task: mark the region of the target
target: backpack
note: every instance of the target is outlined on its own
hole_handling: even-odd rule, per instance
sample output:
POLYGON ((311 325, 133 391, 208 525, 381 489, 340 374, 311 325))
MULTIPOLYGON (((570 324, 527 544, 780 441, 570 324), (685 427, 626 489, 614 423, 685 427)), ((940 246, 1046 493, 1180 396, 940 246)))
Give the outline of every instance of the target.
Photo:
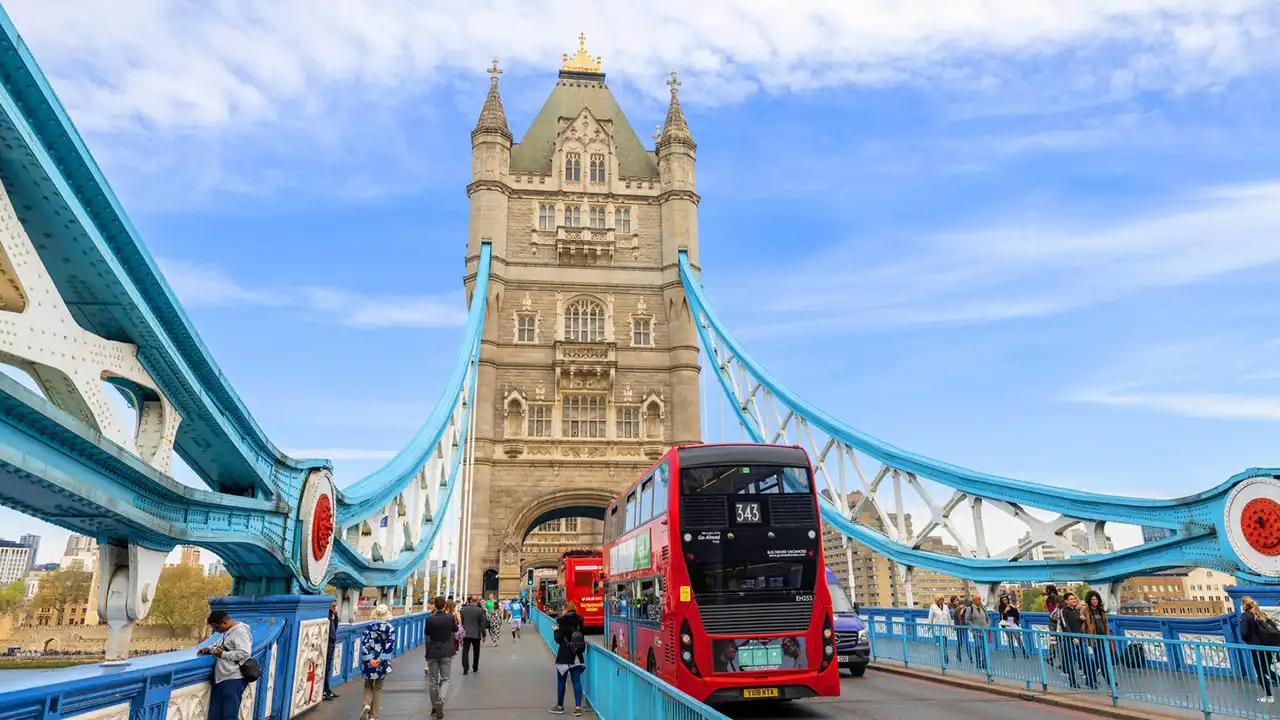
POLYGON ((576 655, 582 655, 586 650, 586 643, 584 634, 580 630, 576 630, 571 634, 569 646, 572 652, 576 655))

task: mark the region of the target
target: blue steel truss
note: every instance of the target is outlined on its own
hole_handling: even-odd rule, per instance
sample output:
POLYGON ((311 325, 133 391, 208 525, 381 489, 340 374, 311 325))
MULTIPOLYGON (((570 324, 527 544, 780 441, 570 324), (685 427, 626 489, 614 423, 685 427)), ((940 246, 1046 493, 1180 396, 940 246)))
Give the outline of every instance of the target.
POLYGON ((1011 581, 1079 580, 1107 582, 1162 569, 1194 565, 1221 569, 1251 583, 1280 582, 1274 574, 1261 575, 1258 563, 1245 560, 1223 532, 1229 495, 1243 484, 1259 480, 1273 484, 1280 469, 1249 469, 1206 492, 1178 499, 1134 498, 1078 491, 977 472, 897 448, 843 423, 801 398, 776 379, 737 342, 709 304, 686 253, 680 253, 681 277, 701 339, 720 385, 746 434, 755 442, 801 444, 810 452, 818 475, 829 483, 821 504, 823 520, 844 535, 908 567, 920 567, 984 583, 1011 581), (1099 534, 1105 522, 1164 527, 1175 533, 1168 539, 1107 553, 1097 548, 1066 548, 1080 554, 1060 560, 1021 559, 1033 549, 1032 543, 994 557, 978 542, 959 558, 918 548, 921 539, 937 527, 955 532, 948 514, 965 501, 997 507, 1045 532, 1050 543, 1066 543, 1061 532, 1078 526, 1099 534), (889 481, 900 498, 902 481, 918 490, 934 516, 916 537, 893 536, 897 519, 874 506, 875 491, 889 481), (882 514, 884 533, 854 520, 832 499, 844 495, 844 474, 862 474, 858 456, 882 464, 874 479, 860 478, 866 493, 854 508, 869 507, 882 514), (947 502, 935 502, 919 481, 926 479, 954 491, 947 502), (1024 511, 1029 507, 1060 514, 1058 521, 1040 521, 1024 511), (839 488, 832 475, 841 474, 839 488))

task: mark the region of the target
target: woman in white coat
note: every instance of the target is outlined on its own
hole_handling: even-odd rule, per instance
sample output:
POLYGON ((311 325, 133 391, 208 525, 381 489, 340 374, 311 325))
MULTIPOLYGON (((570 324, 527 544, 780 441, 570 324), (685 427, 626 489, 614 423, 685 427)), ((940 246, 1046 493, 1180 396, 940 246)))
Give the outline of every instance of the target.
MULTIPOLYGON (((948 638, 953 637, 952 632, 949 627, 940 626, 952 626, 954 622, 950 608, 946 604, 945 597, 940 595, 935 598, 935 602, 929 607, 927 622, 932 626, 933 633, 940 638, 940 646, 943 663, 947 658, 947 650, 948 638)), ((960 649, 958 644, 956 660, 959 660, 960 649)))

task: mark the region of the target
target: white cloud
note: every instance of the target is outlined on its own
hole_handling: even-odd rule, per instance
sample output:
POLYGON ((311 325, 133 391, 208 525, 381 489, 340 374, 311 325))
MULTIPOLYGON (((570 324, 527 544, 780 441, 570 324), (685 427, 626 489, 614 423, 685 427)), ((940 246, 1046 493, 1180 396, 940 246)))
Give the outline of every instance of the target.
POLYGON ((394 457, 396 451, 349 448, 326 448, 324 449, 292 449, 285 452, 290 456, 296 458, 317 458, 333 460, 387 460, 394 457))
POLYGON ((1191 417, 1211 419, 1280 421, 1280 397, 1253 397, 1219 394, 1152 393, 1134 394, 1096 392, 1079 394, 1074 398, 1080 402, 1117 406, 1128 406, 1191 417))
POLYGON ((1126 97, 1143 91, 1182 92, 1221 84, 1274 63, 1280 11, 1272 0, 1104 0, 991 2, 984 0, 940 0, 903 3, 893 0, 825 0, 798 4, 769 0, 726 0, 704 3, 656 0, 640 6, 618 3, 576 4, 487 0, 458 4, 396 0, 371 4, 347 0, 215 0, 203 3, 162 0, 82 0, 73 7, 41 0, 11 0, 5 5, 80 125, 93 130, 215 128, 294 117, 323 118, 337 95, 354 92, 373 101, 396 99, 457 72, 478 73, 496 51, 512 69, 553 67, 580 29, 588 35, 590 51, 604 56, 606 71, 661 96, 660 75, 675 65, 687 75, 689 101, 726 102, 757 92, 799 92, 836 85, 930 84, 948 90, 980 93, 1022 88, 1048 99, 1126 97))
POLYGON ((1221 189, 1180 201, 1180 207, 1160 215, 1075 231, 1051 230, 1069 223, 1057 219, 1023 228, 996 229, 902 241, 890 248, 873 248, 863 243, 844 248, 836 255, 771 277, 769 285, 802 288, 806 292, 782 293, 765 308, 771 312, 814 319, 757 324, 752 332, 799 332, 840 327, 874 328, 969 323, 1047 316, 1116 300, 1145 290, 1196 283, 1280 263, 1280 183, 1221 189))
POLYGON ((454 326, 464 324, 467 314, 461 293, 418 296, 369 296, 338 288, 314 286, 268 290, 259 290, 242 285, 216 266, 164 259, 159 262, 164 275, 183 303, 188 307, 209 306, 247 306, 289 308, 334 318, 343 325, 361 328, 454 326))

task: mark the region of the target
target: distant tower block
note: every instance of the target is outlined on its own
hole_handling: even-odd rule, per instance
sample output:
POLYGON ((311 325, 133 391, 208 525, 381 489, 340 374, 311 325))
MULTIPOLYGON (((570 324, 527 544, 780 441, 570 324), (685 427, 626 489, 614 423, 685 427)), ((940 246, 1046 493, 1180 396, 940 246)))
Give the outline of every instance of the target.
POLYGON ((589 55, 582 35, 576 54, 565 54, 556 86, 521 140, 514 144, 499 94, 500 65, 490 67, 489 91, 471 136, 473 152, 466 286, 470 294, 481 241, 492 242, 493 268, 478 378, 475 473, 469 588, 478 593, 486 571, 496 571, 502 595, 515 592, 526 569, 547 566, 556 548, 547 545, 549 521, 572 517, 587 518, 562 534, 566 548, 599 530, 605 503, 633 481, 671 444, 699 442, 698 351, 695 330, 679 277, 678 252, 684 248, 697 263, 697 195, 695 191, 695 146, 678 98, 679 83, 672 77, 670 106, 652 149, 644 146, 606 85, 601 58, 589 55), (542 525, 533 545, 525 545, 528 534, 542 525))

